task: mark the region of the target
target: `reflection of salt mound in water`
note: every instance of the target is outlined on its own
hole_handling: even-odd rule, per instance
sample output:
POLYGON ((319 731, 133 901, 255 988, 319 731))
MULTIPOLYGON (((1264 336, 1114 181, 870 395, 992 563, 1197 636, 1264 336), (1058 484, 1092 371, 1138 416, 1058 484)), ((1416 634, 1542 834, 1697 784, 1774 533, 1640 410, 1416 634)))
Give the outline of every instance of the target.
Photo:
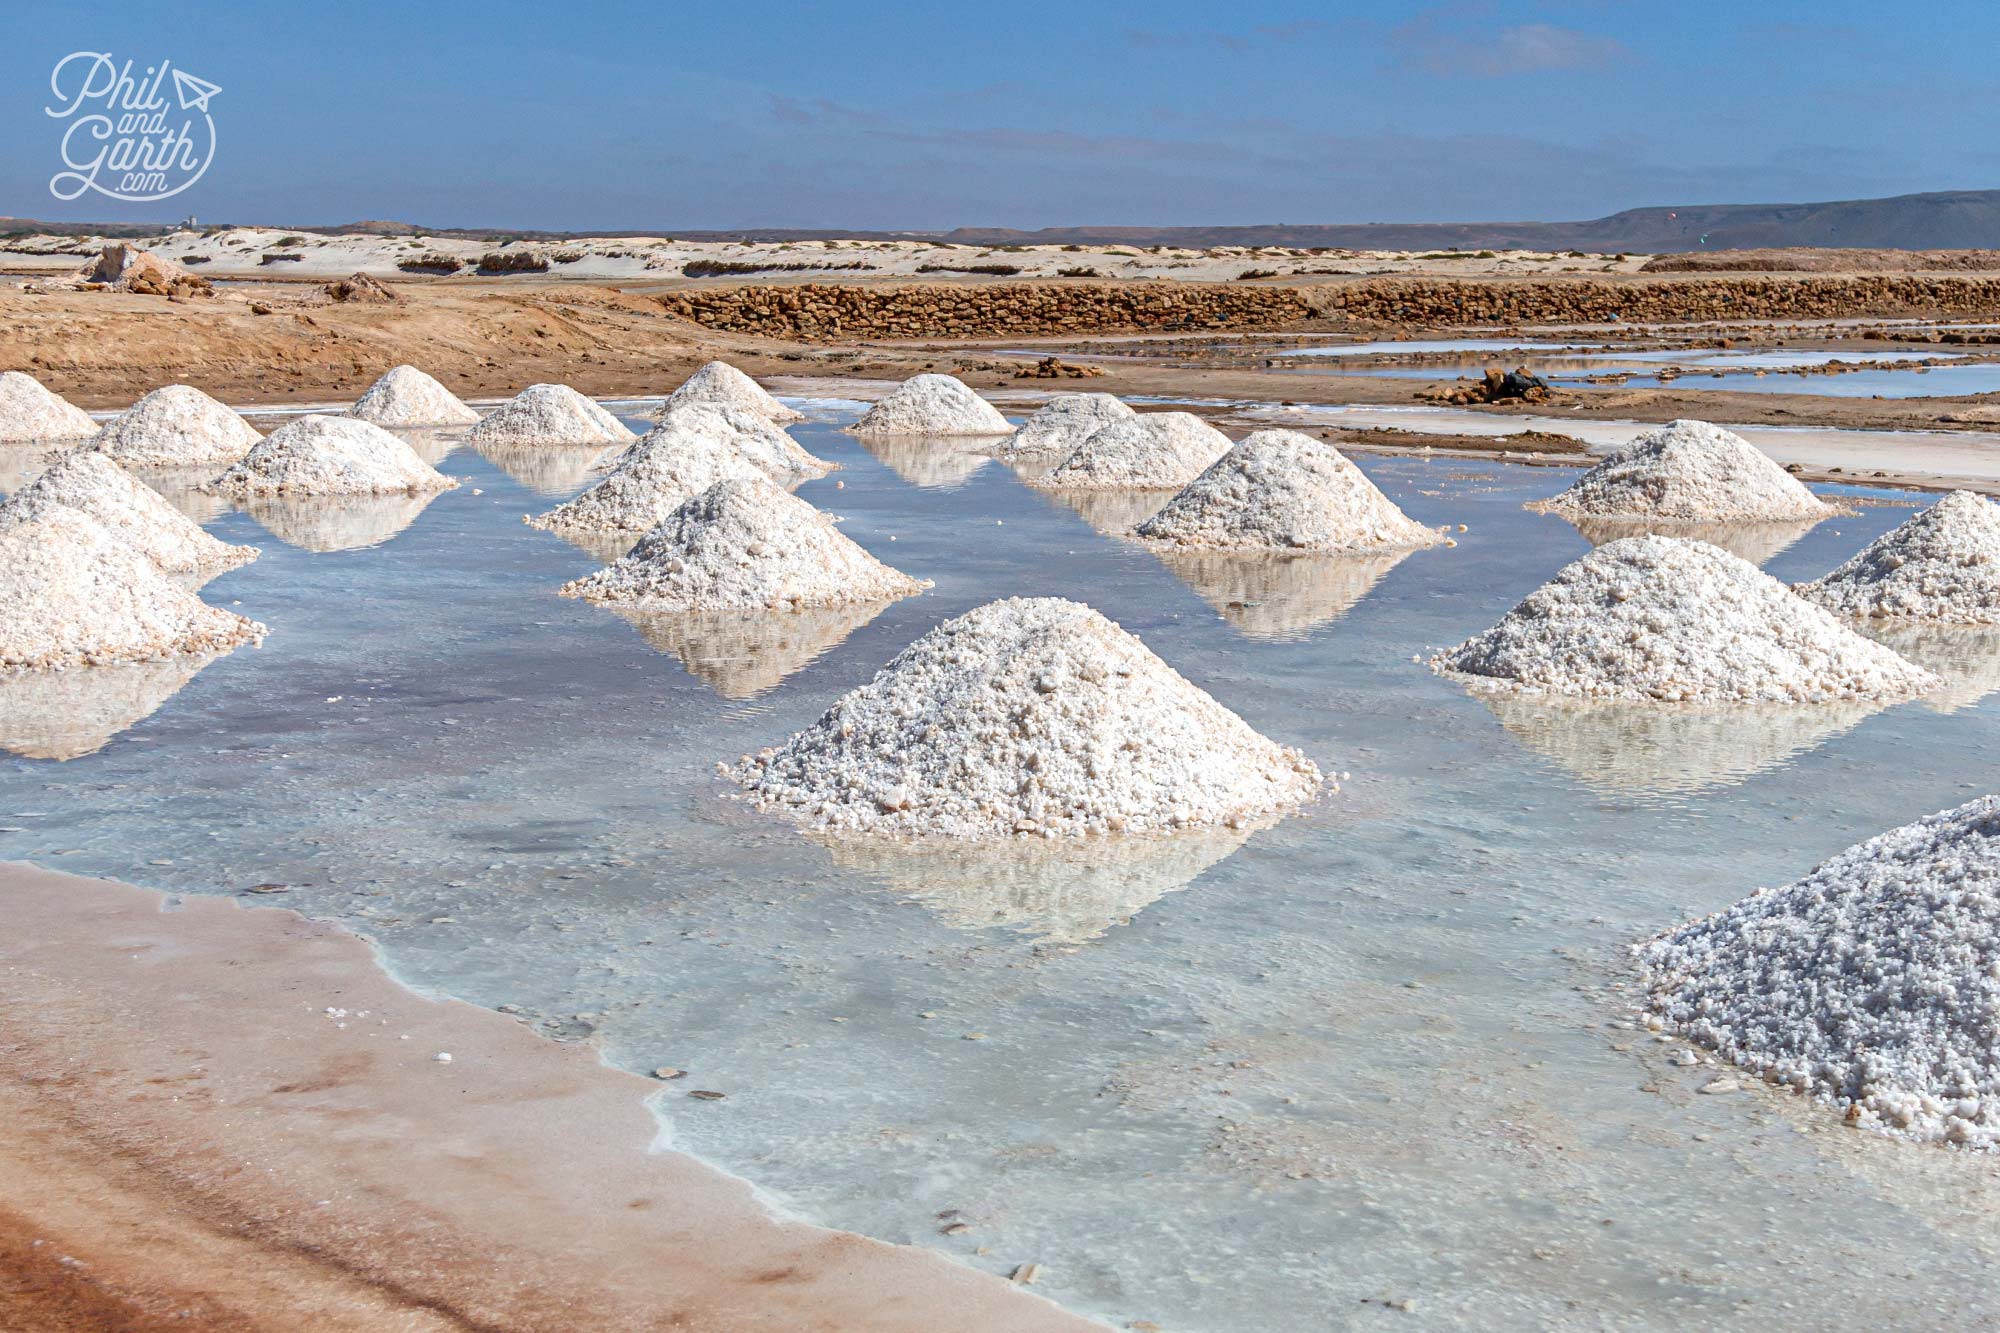
POLYGON ((207 524, 229 512, 231 505, 226 498, 209 492, 203 488, 216 476, 213 468, 135 469, 135 474, 172 506, 197 524, 207 524))
POLYGON ((2000 628, 1953 625, 1927 625, 1876 621, 1859 623, 1861 631, 1912 662, 1942 677, 1945 686, 1923 696, 1918 702, 1939 713, 1950 714, 1975 703, 2000 687, 2000 628))
POLYGON ((963 486, 978 470, 993 461, 989 456, 969 449, 964 441, 948 437, 897 436, 862 436, 860 442, 867 451, 908 483, 926 489, 950 490, 963 486))
POLYGON ((1820 522, 1821 518, 1768 522, 1702 522, 1604 518, 1575 515, 1566 517, 1594 547, 1631 537, 1656 534, 1706 542, 1759 566, 1797 541, 1820 522))
POLYGON ((722 361, 712 361, 702 367, 670 395, 662 410, 662 416, 672 413, 675 409, 698 404, 737 409, 753 413, 766 421, 783 424, 804 420, 804 414, 783 405, 746 373, 722 361))
POLYGON ((1603 460, 1553 499, 1531 504, 1530 508, 1566 514, 1694 520, 1778 521, 1825 517, 1839 511, 1822 501, 1761 451, 1734 433, 1702 421, 1683 419, 1649 432, 1603 460))
POLYGON ((679 659, 690 674, 708 684, 726 699, 748 699, 766 692, 835 647, 890 606, 887 601, 807 608, 796 611, 734 610, 680 613, 650 611, 628 604, 603 604, 633 625, 650 647, 679 659))
POLYGON ((1410 554, 1408 550, 1352 555, 1298 555, 1175 549, 1155 549, 1158 559, 1247 638, 1291 639, 1345 615, 1391 570, 1410 554))
POLYGON ((1135 528, 1155 514, 1172 498, 1173 492, 1162 490, 1048 490, 1049 495, 1076 513, 1095 530, 1108 536, 1129 536, 1135 528))
POLYGON ((229 545, 215 539, 147 486, 134 479, 106 455, 91 450, 73 450, 58 457, 38 478, 0 504, 0 522, 47 504, 62 504, 85 513, 167 573, 211 577, 257 558, 256 548, 229 545))
POLYGON ((396 494, 368 496, 312 497, 262 496, 241 501, 241 508, 275 537, 299 549, 321 553, 364 549, 384 544, 408 528, 436 497, 436 493, 396 494))
POLYGON ((67 440, 87 438, 97 433, 98 425, 89 415, 23 372, 10 370, 0 374, 0 442, 10 443, 67 440))
POLYGON ((942 373, 923 373, 906 380, 864 414, 851 430, 861 435, 1001 436, 1014 430, 999 411, 958 379, 942 373))
POLYGON ((1738 783, 1848 731, 1883 705, 1856 700, 1814 705, 1667 705, 1575 699, 1478 688, 1474 693, 1513 737, 1591 786, 1616 792, 1659 795, 1692 793, 1738 783))
POLYGON ((384 427, 464 426, 477 423, 479 414, 455 396, 433 377, 410 365, 400 365, 380 376, 349 410, 348 415, 384 427))
POLYGON ((189 385, 169 385, 147 393, 126 412, 103 427, 92 439, 89 446, 128 466, 187 467, 233 463, 245 456, 262 437, 258 431, 230 408, 189 385))
POLYGON ((1069 455, 1099 427, 1136 416, 1135 410, 1107 392, 1058 394, 1023 422, 1014 434, 989 448, 995 456, 1009 459, 1039 457, 1054 465, 1069 455))
POLYGON ((10 494, 24 486, 44 471, 53 459, 54 451, 44 444, 23 445, 15 444, 0 444, 0 493, 10 494))
POLYGON ((67 670, 0 672, 0 749, 31 759, 68 760, 99 751, 115 737, 152 714, 214 659, 214 655, 185 655, 159 661, 114 664, 67 670))
POLYGON ((861 872, 895 892, 922 903, 950 927, 964 930, 1005 929, 1051 943, 1082 943, 1126 922, 1166 894, 1183 889, 1242 846, 1253 830, 1209 827, 1166 837, 1110 836, 1079 841, 1032 839, 968 843, 865 838, 825 839, 834 864, 861 872))
POLYGON ((440 464, 456 449, 463 439, 463 432, 430 428, 420 429, 399 429, 391 432, 407 444, 422 461, 434 468, 440 464))
POLYGON ((532 385, 474 425, 467 438, 477 446, 492 443, 527 445, 626 444, 637 438, 617 418, 593 400, 566 385, 553 384, 532 385))
POLYGON ((1909 1139, 1990 1149, 2000 1144, 2000 1009, 1993 1000, 2000 969, 2000 797, 1984 796, 1852 846, 1785 888, 1760 891, 1725 911, 1661 935, 1634 950, 1646 974, 1649 1006, 1668 1026, 1760 1076, 1840 1108, 1850 1124, 1909 1139))
POLYGON ((577 492, 595 477, 598 463, 612 455, 612 447, 600 444, 573 445, 515 444, 472 439, 470 443, 480 455, 526 489, 545 497, 567 497, 577 492))
POLYGON ((1820 580, 1798 586, 1798 594, 1841 615, 1976 624, 2000 624, 2000 507, 1972 492, 1954 491, 1884 535, 1820 580))

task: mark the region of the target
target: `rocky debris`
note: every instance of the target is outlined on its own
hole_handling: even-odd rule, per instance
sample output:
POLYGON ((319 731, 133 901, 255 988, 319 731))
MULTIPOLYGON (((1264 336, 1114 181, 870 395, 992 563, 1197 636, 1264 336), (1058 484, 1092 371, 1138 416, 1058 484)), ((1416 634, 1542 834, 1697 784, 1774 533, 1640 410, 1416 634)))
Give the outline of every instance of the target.
POLYGON ((852 429, 859 435, 995 436, 1010 434, 1014 429, 997 409, 960 381, 946 374, 926 373, 909 378, 868 410, 852 429))
POLYGON ((262 639, 265 626, 210 606, 160 572, 151 561, 83 513, 63 505, 51 504, 0 527, 0 668, 49 669, 162 659, 183 654, 213 653, 262 639))
POLYGON ((1594 466, 1554 499, 1528 507, 1564 515, 1677 521, 1739 521, 1766 522, 1822 518, 1838 512, 1742 437, 1704 421, 1682 419, 1648 432, 1594 466))
POLYGON ((88 445, 125 465, 174 467, 232 463, 242 458, 262 437, 249 423, 225 405, 188 385, 168 385, 147 393, 126 412, 101 428, 88 445))
POLYGON ((97 434, 98 426, 89 416, 28 374, 11 370, 0 374, 0 444, 81 439, 97 434))
POLYGON ((1318 790, 1320 771, 1300 753, 1264 738, 1099 613, 1074 601, 1043 598, 999 600, 944 623, 905 649, 869 683, 843 696, 818 722, 783 745, 742 761, 733 772, 755 801, 821 831, 958 838, 1061 837, 1109 833, 1162 833, 1185 828, 1248 823, 1304 802, 1318 790))
POLYGON ((1015 432, 988 451, 1002 458, 1066 457, 1100 426, 1136 417, 1134 410, 1113 395, 1104 393, 1070 393, 1055 396, 1025 420, 1015 432))
POLYGON ((251 450, 242 460, 201 488, 204 492, 235 497, 423 495, 454 488, 460 483, 441 474, 421 459, 407 443, 379 427, 351 417, 312 414, 286 423, 251 450))
POLYGON ((1054 489, 1180 489, 1198 477, 1233 447, 1229 437, 1191 413, 1175 411, 1142 414, 1107 424, 1094 431, 1040 483, 1054 489))
POLYGON ((1821 579, 1797 586, 1798 594, 1842 616, 1920 620, 1973 624, 2000 624, 2000 507, 1972 492, 1955 491, 1884 535, 1821 579))
POLYGON ((471 443, 580 445, 629 443, 637 437, 612 414, 586 396, 564 385, 539 384, 530 386, 500 408, 481 419, 467 435, 471 443))
POLYGON ((670 395, 662 410, 662 417, 681 407, 700 405, 737 409, 754 414, 769 422, 781 425, 804 420, 804 414, 782 404, 746 373, 722 361, 712 361, 703 366, 670 395))
POLYGON ((366 303, 389 304, 399 303, 402 298, 384 283, 369 275, 358 272, 346 278, 338 280, 327 285, 324 290, 331 301, 342 303, 366 303))
POLYGON ((543 253, 530 249, 493 251, 485 254, 478 260, 477 271, 482 275, 496 275, 546 272, 550 266, 548 257, 543 253))
POLYGON ((1072 379, 1101 377, 1106 373, 1102 368, 1092 365, 1065 362, 1055 355, 1041 357, 1034 365, 1017 369, 1014 373, 1015 379, 1072 379))
POLYGON ((384 428, 402 428, 470 425, 479 421, 479 414, 449 391, 433 377, 410 365, 399 365, 380 376, 348 411, 348 415, 384 428))
POLYGON ((565 534, 645 533, 670 517, 682 504, 722 481, 769 480, 768 476, 746 457, 732 437, 716 432, 675 433, 655 440, 651 447, 636 451, 589 490, 545 513, 524 519, 530 526, 565 534))
POLYGON ((0 504, 0 525, 39 513, 48 505, 62 505, 86 514, 119 540, 149 559, 161 572, 179 575, 212 575, 246 564, 260 554, 255 547, 230 545, 215 538, 148 487, 130 476, 104 453, 79 448, 59 455, 43 473, 0 504))
POLYGON ((625 556, 598 573, 562 586, 560 594, 593 600, 636 603, 655 610, 698 611, 732 608, 783 610, 894 600, 930 586, 884 565, 843 534, 819 509, 761 479, 724 480, 682 503, 625 556))
POLYGON ((1848 1123, 1904 1138, 1990 1149, 2000 1143, 2000 1019, 1993 999, 2000 973, 2000 798, 1985 796, 1852 846, 1788 887, 1760 891, 1725 911, 1654 938, 1634 951, 1646 973, 1649 1006, 1666 1026, 1760 1076, 1839 1108, 1848 1123))
POLYGON ((1669 537, 1647 536, 1610 542, 1561 570, 1491 629, 1432 659, 1433 669, 1491 685, 1566 696, 1671 703, 1804 703, 1913 697, 1941 685, 1937 677, 1855 632, 1742 559, 1704 543, 1669 537))
POLYGON ((1264 430, 1246 437, 1134 531, 1139 540, 1161 546, 1231 550, 1366 552, 1434 546, 1445 540, 1441 533, 1411 520, 1333 445, 1293 430, 1264 430))
POLYGON ((109 287, 138 294, 180 297, 207 297, 213 295, 213 286, 207 279, 190 273, 173 261, 133 245, 115 243, 105 246, 93 265, 79 273, 76 280, 79 285, 109 287))
POLYGON ((1443 389, 1428 391, 1418 395, 1426 400, 1457 405, 1470 405, 1515 402, 1537 403, 1548 401, 1552 392, 1546 381, 1522 367, 1503 373, 1499 368, 1488 368, 1480 380, 1461 380, 1443 389))

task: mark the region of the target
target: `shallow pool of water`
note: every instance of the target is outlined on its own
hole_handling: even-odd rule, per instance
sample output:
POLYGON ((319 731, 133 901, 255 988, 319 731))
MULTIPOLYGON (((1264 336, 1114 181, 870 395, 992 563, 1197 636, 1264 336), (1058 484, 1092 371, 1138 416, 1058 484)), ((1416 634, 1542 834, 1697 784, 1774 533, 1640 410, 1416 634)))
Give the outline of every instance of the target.
MULTIPOLYGON (((553 591, 593 559, 519 519, 554 503, 547 470, 514 475, 460 446, 441 465, 466 481, 372 546, 308 551, 229 510, 209 526, 266 552, 205 594, 271 625, 268 643, 213 662, 99 750, 70 761, 0 760, 0 855, 192 893, 290 884, 278 902, 364 931, 404 979, 486 1005, 514 1004, 555 1035, 593 1038, 618 1065, 691 1071, 662 1088, 671 1141, 745 1175, 801 1214, 1001 1270, 1037 1262, 1040 1290, 1083 1311, 1180 1330, 1369 1326, 1409 1299, 1422 1320, 1471 1328, 1961 1324, 1999 1321, 1991 1161, 1865 1137, 1779 1093, 1697 1094, 1714 1070, 1669 1064, 1670 1047, 1624 1026, 1627 943, 1803 871, 1855 840, 1991 789, 2000 710, 1977 678, 1943 701, 1740 723, 1718 738, 1621 711, 1592 718, 1493 708, 1412 660, 1483 628, 1589 544, 1570 524, 1522 510, 1572 474, 1448 459, 1360 460, 1413 517, 1469 530, 1381 569, 1167 566, 995 464, 944 451, 870 450, 822 423, 795 433, 842 470, 798 489, 877 555, 937 587, 819 640, 655 635, 553 591), (1262 730, 1353 776, 1303 815, 1259 831, 1036 859, 832 851, 725 798, 713 765, 788 735, 941 619, 1008 593, 1086 599, 1262 730)), ((1887 504, 1792 535, 1766 566, 1786 579, 1819 574, 1910 512, 1887 504)))

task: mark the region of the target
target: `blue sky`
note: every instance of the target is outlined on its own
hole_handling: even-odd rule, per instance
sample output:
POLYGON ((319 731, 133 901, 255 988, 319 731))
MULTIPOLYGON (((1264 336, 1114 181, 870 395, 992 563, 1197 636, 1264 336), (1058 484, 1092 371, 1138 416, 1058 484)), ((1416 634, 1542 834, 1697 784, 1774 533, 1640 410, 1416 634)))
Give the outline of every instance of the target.
POLYGON ((46 218, 329 223, 374 216, 441 225, 558 228, 808 226, 867 228, 1582 218, 1644 204, 1807 200, 2000 185, 2000 148, 1991 132, 2000 102, 2000 6, 1944 3, 1915 9, 1834 1, 1723 6, 1557 0, 1436 5, 1369 3, 1066 5, 488 3, 34 5, 12 0, 0 12, 0 214, 46 218), (186 194, 149 206, 50 196, 61 127, 45 115, 51 66, 66 53, 107 47, 147 64, 163 58, 218 84, 214 165, 186 194))

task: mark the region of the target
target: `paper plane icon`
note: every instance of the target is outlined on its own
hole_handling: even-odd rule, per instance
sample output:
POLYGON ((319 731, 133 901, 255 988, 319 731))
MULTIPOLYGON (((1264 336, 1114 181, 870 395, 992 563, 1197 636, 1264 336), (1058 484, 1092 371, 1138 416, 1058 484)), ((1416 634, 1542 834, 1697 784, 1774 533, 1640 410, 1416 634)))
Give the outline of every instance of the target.
POLYGON ((219 86, 190 74, 175 67, 172 71, 181 108, 185 110, 196 109, 207 113, 209 99, 221 91, 219 86))

